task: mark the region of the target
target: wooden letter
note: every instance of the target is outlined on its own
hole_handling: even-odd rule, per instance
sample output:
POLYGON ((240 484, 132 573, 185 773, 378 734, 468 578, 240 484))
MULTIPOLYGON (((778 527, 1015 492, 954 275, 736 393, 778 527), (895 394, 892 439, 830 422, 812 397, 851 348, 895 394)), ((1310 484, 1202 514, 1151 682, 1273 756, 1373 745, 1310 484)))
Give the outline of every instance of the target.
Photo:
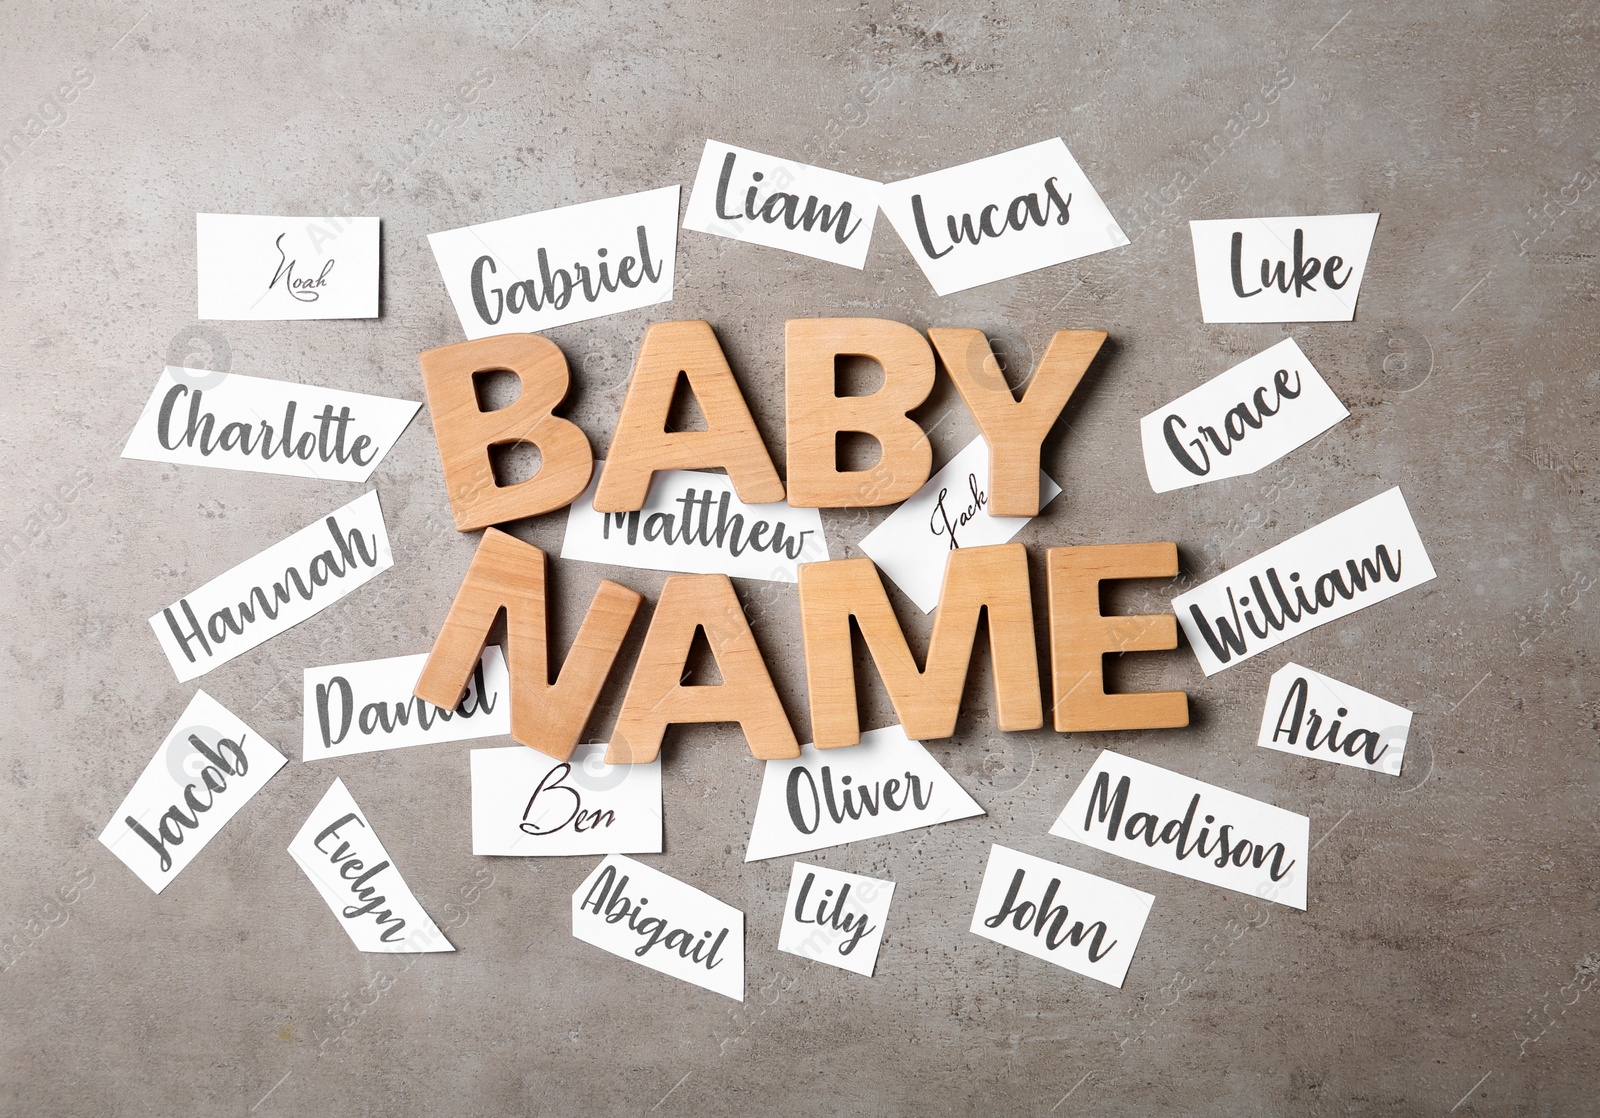
POLYGON ((934 383, 933 352, 915 329, 890 320, 855 318, 789 320, 786 325, 786 408, 789 503, 796 507, 873 507, 896 503, 914 494, 931 475, 932 453, 925 431, 907 414, 925 401, 934 383), (836 396, 836 359, 840 356, 862 356, 877 361, 883 369, 883 386, 867 397, 836 396), (837 470, 837 435, 843 432, 863 432, 875 438, 881 447, 881 459, 870 470, 837 470))
POLYGON ((493 528, 486 531, 415 687, 414 695, 447 711, 458 705, 498 613, 505 609, 512 738, 560 760, 569 758, 598 699, 599 691, 611 669, 642 598, 636 591, 603 579, 554 685, 550 681, 550 658, 546 589, 546 557, 544 551, 493 528))
POLYGON ((1153 543, 1052 548, 1047 551, 1054 717, 1057 732, 1185 727, 1189 724, 1187 696, 1184 691, 1105 694, 1102 657, 1109 653, 1166 650, 1177 648, 1177 620, 1172 614, 1104 616, 1100 613, 1099 585, 1102 580, 1175 577, 1179 570, 1175 543, 1153 543))
POLYGON ((1040 446, 1108 335, 1103 330, 1065 330, 1057 331, 1019 401, 1015 398, 983 333, 975 329, 933 328, 927 333, 984 437, 989 450, 989 515, 1001 517, 1033 517, 1039 513, 1040 446))
POLYGON ((549 512, 566 506, 586 489, 593 467, 593 456, 584 433, 571 422, 552 413, 568 392, 569 376, 565 357, 554 343, 539 335, 519 333, 462 342, 421 352, 419 361, 456 528, 467 531, 549 512), (541 454, 541 467, 534 477, 506 487, 496 485, 489 448, 519 442, 535 445, 541 454), (521 382, 521 396, 511 405, 488 413, 479 409, 473 375, 501 369, 515 374, 521 382))
POLYGON ((721 573, 670 576, 663 588, 606 754, 607 764, 648 763, 656 759, 667 725, 675 723, 739 722, 754 757, 765 760, 799 757, 799 746, 730 579, 721 573), (681 682, 696 631, 703 630, 723 680, 722 684, 686 685, 681 682))
POLYGON ((753 504, 783 501, 786 493, 712 328, 705 321, 680 321, 651 324, 647 329, 596 492, 594 508, 602 513, 634 511, 643 507, 654 471, 723 466, 741 500, 753 504), (684 376, 704 416, 706 431, 666 432, 666 425, 680 373, 684 376))
POLYGON ((802 564, 800 568, 799 592, 814 740, 818 749, 859 744, 860 732, 850 622, 854 617, 907 736, 917 741, 949 737, 954 731, 981 612, 987 610, 989 642, 994 669, 998 727, 1006 731, 1034 729, 1044 725, 1026 554, 1022 544, 1008 544, 950 550, 924 671, 919 670, 872 561, 862 558, 802 564))

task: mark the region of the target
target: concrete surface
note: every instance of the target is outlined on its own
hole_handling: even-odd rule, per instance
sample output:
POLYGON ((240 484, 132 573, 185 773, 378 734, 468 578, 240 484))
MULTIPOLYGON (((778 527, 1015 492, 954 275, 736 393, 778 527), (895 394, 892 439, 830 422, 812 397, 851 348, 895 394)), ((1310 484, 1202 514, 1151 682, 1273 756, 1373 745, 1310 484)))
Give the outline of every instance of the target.
MULTIPOLYGON (((1596 916, 1596 444, 1597 8, 1594 3, 1143 6, 940 3, 437 6, 9 3, 0 50, 5 130, 53 120, 0 174, 5 552, 0 894, 0 1110, 13 1115, 1010 1114, 1570 1114, 1595 1111, 1600 1021, 1596 916), (1056 327, 1105 327, 1114 340, 1045 456, 1066 492, 1021 538, 1032 544, 1177 539, 1188 576, 1204 577, 1395 483, 1403 486, 1440 574, 1434 582, 1207 681, 1188 652, 1140 657, 1125 683, 1188 688, 1198 719, 1189 731, 1111 735, 999 734, 980 691, 955 738, 932 747, 989 811, 986 817, 825 852, 819 861, 899 882, 877 977, 868 980, 776 952, 787 860, 741 864, 760 773, 734 734, 675 731, 664 769, 669 854, 653 862, 748 912, 749 998, 741 1007, 573 941, 567 900, 594 860, 487 860, 469 854, 467 743, 288 766, 159 898, 93 840, 194 691, 172 680, 145 617, 358 492, 354 486, 118 460, 123 439, 167 360, 417 398, 417 351, 462 337, 423 237, 437 230, 690 179, 707 136, 890 181, 1061 134, 1134 239, 1130 248, 938 299, 882 221, 864 273, 685 231, 674 303, 555 330, 581 380, 570 414, 603 447, 645 323, 702 316, 715 324, 773 446, 780 446, 783 319, 838 312, 982 328, 1024 369, 1056 327), (1291 330, 1353 412, 1323 440, 1262 474, 1158 497, 1137 456, 1137 417, 1290 331, 1200 323, 1186 224, 1190 217, 1382 211, 1357 322, 1291 330), (1108 746, 1310 815, 1315 843, 1309 912, 1261 911, 1232 894, 1051 838, 1045 831, 1098 750, 1108 746), (322 213, 373 181, 383 222, 383 317, 375 322, 194 323, 194 213, 322 213), (1154 892, 1158 901, 1121 992, 967 934, 978 875, 995 840, 1154 892), (335 774, 343 777, 459 953, 398 959, 354 952, 283 848, 335 774), (1284 757, 1253 746, 1268 675, 1290 657, 1417 710, 1400 780, 1284 757), (82 87, 63 113, 46 101, 74 80, 82 87), (492 77, 464 112, 453 90, 492 77)), ((298 754, 302 667, 426 649, 475 543, 453 532, 426 414, 376 473, 398 562, 371 586, 201 681, 287 753, 298 754)), ((741 587, 798 730, 808 733, 793 589, 741 587)), ((606 568, 558 563, 562 641, 606 568)), ((827 514, 836 554, 850 554, 881 511, 827 514)), ((941 462, 974 433, 959 407, 934 433, 941 462)), ((1123 608, 1160 608, 1171 588, 1150 583, 1116 595, 1123 608)), ((516 528, 554 549, 560 517, 516 528)), ((930 425, 954 403, 947 388, 924 411, 930 425)), ((625 578, 650 595, 661 575, 625 578)))

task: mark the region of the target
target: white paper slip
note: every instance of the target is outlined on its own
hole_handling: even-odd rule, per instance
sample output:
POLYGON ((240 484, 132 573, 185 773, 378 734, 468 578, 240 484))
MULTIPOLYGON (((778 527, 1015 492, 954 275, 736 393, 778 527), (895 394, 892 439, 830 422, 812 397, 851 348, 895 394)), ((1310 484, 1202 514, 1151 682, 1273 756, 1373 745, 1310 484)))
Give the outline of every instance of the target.
POLYGON ((883 184, 802 163, 793 162, 707 139, 683 222, 683 228, 776 248, 860 269, 864 267, 883 184))
POLYGON ((779 941, 780 950, 870 977, 874 971, 895 887, 894 882, 849 873, 796 861, 793 869, 779 941))
POLYGON ((1160 493, 1211 481, 1247 475, 1264 468, 1338 423, 1350 414, 1293 339, 1285 339, 1141 419, 1142 446, 1147 474, 1154 491, 1160 493))
POLYGON ((605 744, 580 744, 564 762, 522 745, 471 751, 472 819, 472 853, 478 855, 538 857, 625 853, 660 853, 663 848, 661 764, 659 757, 651 763, 607 765, 605 744))
POLYGON ((860 745, 821 751, 810 744, 802 745, 800 758, 766 761, 745 862, 816 850, 984 814, 984 811, 919 742, 908 739, 899 725, 862 732, 860 745))
POLYGON ((455 950, 415 898, 385 848, 341 780, 336 778, 288 848, 356 947, 363 952, 398 953, 447 952, 455 950))
POLYGON ((1399 776, 1413 712, 1369 693, 1291 662, 1272 675, 1257 744, 1262 747, 1392 775, 1399 776))
POLYGON ((573 937, 622 958, 742 1002, 744 998, 744 913, 696 888, 621 854, 608 855, 572 895, 573 937))
POLYGON ((197 691, 98 839, 157 894, 178 875, 260 788, 287 762, 284 756, 204 691, 197 691))
POLYGON ((1362 214, 1190 221, 1203 320, 1207 322, 1299 322, 1352 320, 1379 214, 1362 214))
POLYGON ((468 339, 518 332, 533 332, 667 301, 672 297, 680 186, 673 186, 573 205, 431 234, 428 238, 451 300, 468 339))
MULTIPOLYGON (((988 514, 988 447, 981 436, 973 440, 861 541, 860 548, 924 613, 933 611, 938 604, 948 553, 956 548, 1007 544, 1032 518, 1023 517, 993 517, 988 514)), ((1061 487, 1040 471, 1040 511, 1061 492, 1061 487)))
POLYGON ((1130 887, 996 844, 991 846, 970 929, 974 934, 1115 987, 1121 988, 1155 897, 1130 887))
POLYGON ((366 482, 421 406, 416 402, 228 373, 168 366, 164 369, 122 452, 122 458, 216 467, 330 480, 366 482))
POLYGON ((376 318, 379 312, 379 219, 375 217, 226 215, 196 214, 197 249, 198 317, 202 320, 274 320, 376 318))
POLYGON ((1162 870, 1305 910, 1309 848, 1309 818, 1105 749, 1097 759, 1049 832, 1162 870))
POLYGON ((152 616, 148 621, 180 682, 198 677, 321 611, 393 565, 393 557, 376 491, 369 492, 224 573, 152 616))
POLYGON ((1399 488, 1395 487, 1307 530, 1173 599, 1173 608, 1205 674, 1210 676, 1312 629, 1385 600, 1434 578, 1435 573, 1399 488))
POLYGON ((1061 138, 1057 138, 884 186, 881 207, 938 294, 942 296, 1128 244, 1127 238, 1061 138))
POLYGON ((797 583, 798 565, 830 558, 818 509, 794 508, 783 502, 753 505, 740 501, 727 475, 691 470, 659 471, 653 476, 645 504, 636 512, 599 513, 592 504, 605 463, 597 462, 587 490, 569 506, 561 558, 647 569, 689 573, 723 573, 734 577, 797 583))
POLYGON ((470 677, 466 693, 453 711, 443 710, 412 695, 427 659, 426 653, 304 669, 303 761, 383 750, 510 734, 509 678, 504 654, 499 645, 489 644, 470 677))

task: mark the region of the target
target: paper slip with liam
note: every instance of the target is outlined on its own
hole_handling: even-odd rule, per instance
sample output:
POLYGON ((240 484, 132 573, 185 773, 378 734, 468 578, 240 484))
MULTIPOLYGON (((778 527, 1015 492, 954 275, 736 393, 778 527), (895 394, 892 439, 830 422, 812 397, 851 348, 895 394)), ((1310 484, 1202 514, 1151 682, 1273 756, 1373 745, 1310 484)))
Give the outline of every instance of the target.
POLYGON ((907 738, 899 725, 863 732, 860 745, 820 751, 810 744, 802 745, 800 758, 766 761, 745 862, 753 861, 825 848, 984 814, 984 811, 920 743, 907 738))
POLYGON ((672 297, 680 186, 675 186, 598 200, 436 233, 427 237, 454 307, 468 339, 518 332, 534 332, 667 301, 672 297))
POLYGON ((1205 322, 1299 322, 1352 320, 1379 214, 1364 214, 1190 221, 1202 316, 1205 322))
POLYGON ((882 183, 707 140, 683 221, 685 229, 756 243, 860 269, 864 266, 872 235, 882 183))
POLYGON ((744 913, 690 885, 623 855, 614 854, 606 857, 572 895, 573 937, 622 958, 742 1002, 745 994, 744 913))
POLYGON ((427 653, 304 669, 303 761, 382 750, 510 734, 509 678, 504 654, 499 645, 489 644, 470 676, 466 692, 454 710, 443 710, 416 697, 412 692, 427 660, 427 653))
POLYGON ((780 950, 870 977, 874 971, 896 883, 796 861, 794 865, 778 945, 780 950))
POLYGON ((376 490, 369 492, 224 573, 152 616, 149 622, 179 681, 196 678, 323 610, 392 566, 393 558, 376 490))
POLYGON ((606 764, 606 744, 580 744, 565 762, 523 745, 471 751, 472 851, 475 855, 538 857, 625 853, 660 853, 663 848, 661 758, 646 764, 606 764))
POLYGON ((1413 712, 1364 691, 1291 662, 1272 675, 1257 744, 1261 747, 1399 776, 1413 712))
POLYGON ((1162 493, 1206 482, 1255 473, 1335 425, 1350 414, 1293 339, 1285 339, 1141 419, 1142 446, 1147 474, 1155 492, 1162 493))
POLYGON ((996 844, 991 847, 970 928, 971 932, 1061 967, 1121 988, 1155 897, 1130 887, 996 844))
POLYGON ((122 452, 122 458, 216 467, 330 480, 366 482, 421 406, 417 402, 228 373, 168 366, 164 369, 122 452))
POLYGON ((1210 676, 1312 629, 1385 600, 1436 576, 1400 489, 1395 487, 1319 524, 1173 599, 1173 609, 1205 674, 1210 676))
POLYGON ((415 898, 374 831, 340 779, 336 779, 287 849, 310 879, 355 946, 363 952, 396 953, 450 952, 455 950, 415 898))
POLYGON ((592 505, 604 464, 597 461, 588 488, 569 508, 561 558, 647 569, 691 573, 722 573, 734 577, 796 583, 798 565, 830 558, 819 510, 793 507, 784 502, 750 505, 739 499, 727 475, 691 470, 658 470, 652 479, 645 504, 638 511, 600 514, 592 505))
POLYGON ((375 217, 226 215, 196 214, 198 311, 200 320, 280 320, 373 318, 379 315, 379 219, 375 217))
POLYGON ((1309 817, 1106 750, 1101 753, 1051 828, 1049 833, 1162 870, 1304 910, 1306 906, 1309 847, 1309 817))
MULTIPOLYGON (((960 547, 974 547, 1007 543, 1031 520, 1026 517, 994 517, 987 514, 989 449, 981 436, 972 441, 860 542, 860 548, 925 613, 937 607, 948 553, 960 547)), ((1059 485, 1040 471, 1040 511, 1062 491, 1059 485)))
POLYGON ((197 692, 100 835, 99 840, 157 894, 161 892, 286 762, 284 756, 204 691, 197 692))
POLYGON ((1057 138, 884 186, 881 207, 937 293, 941 296, 1125 245, 1130 243, 1063 141, 1057 138))

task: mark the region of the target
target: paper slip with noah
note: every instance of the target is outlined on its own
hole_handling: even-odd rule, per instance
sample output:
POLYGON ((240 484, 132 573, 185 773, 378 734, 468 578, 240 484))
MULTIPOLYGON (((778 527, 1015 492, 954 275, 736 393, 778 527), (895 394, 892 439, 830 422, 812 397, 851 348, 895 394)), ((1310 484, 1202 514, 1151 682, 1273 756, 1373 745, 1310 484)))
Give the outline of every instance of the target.
POLYGON ((198 317, 202 320, 272 320, 376 318, 379 312, 379 218, 373 217, 231 215, 196 214, 196 242, 198 317))
POLYGON ((288 852, 308 877, 358 951, 401 954, 455 951, 408 887, 379 838, 341 780, 336 778, 288 847, 288 852))

